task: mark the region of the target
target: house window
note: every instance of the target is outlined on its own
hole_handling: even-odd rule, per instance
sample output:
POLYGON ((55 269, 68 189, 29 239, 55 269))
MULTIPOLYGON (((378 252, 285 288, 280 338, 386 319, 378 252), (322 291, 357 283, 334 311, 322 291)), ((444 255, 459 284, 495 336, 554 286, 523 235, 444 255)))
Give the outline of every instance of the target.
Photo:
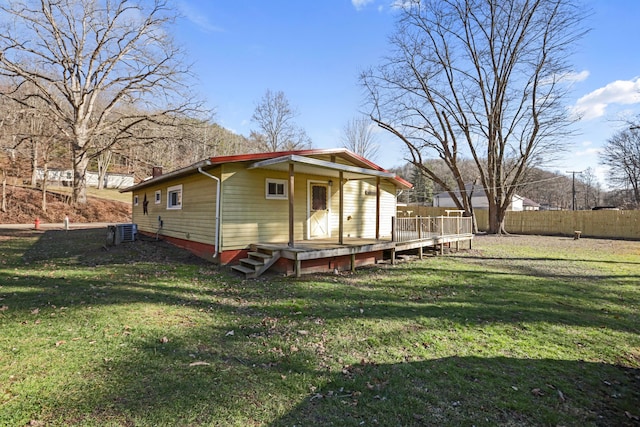
POLYGON ((314 211, 327 210, 327 187, 319 185, 312 185, 312 205, 311 209, 314 211))
POLYGON ((172 186, 167 189, 167 209, 182 209, 182 185, 178 185, 176 186, 172 186))
POLYGON ((287 181, 278 179, 266 179, 266 199, 288 199, 287 185, 287 181))
POLYGON ((139 196, 137 195, 135 195, 133 199, 134 206, 138 206, 139 204, 139 196))
POLYGON ((155 204, 160 204, 161 202, 161 190, 157 190, 155 193, 155 204))

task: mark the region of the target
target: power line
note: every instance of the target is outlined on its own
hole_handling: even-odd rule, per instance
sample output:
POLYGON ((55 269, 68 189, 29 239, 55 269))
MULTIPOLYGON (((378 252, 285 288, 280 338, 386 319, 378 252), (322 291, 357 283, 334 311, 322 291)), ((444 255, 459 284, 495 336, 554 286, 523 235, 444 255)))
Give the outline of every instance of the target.
POLYGON ((581 175, 582 171, 566 171, 566 173, 571 173, 572 175, 572 210, 575 211, 576 209, 576 198, 575 179, 575 175, 580 173, 581 175))

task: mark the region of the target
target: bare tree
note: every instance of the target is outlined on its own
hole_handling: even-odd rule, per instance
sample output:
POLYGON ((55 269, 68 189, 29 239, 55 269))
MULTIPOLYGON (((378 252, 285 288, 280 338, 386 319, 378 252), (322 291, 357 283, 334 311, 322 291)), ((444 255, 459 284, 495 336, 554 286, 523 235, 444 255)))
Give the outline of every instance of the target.
MULTIPOLYGON (((69 141, 72 151, 74 174, 73 203, 86 203, 86 187, 85 174, 90 157, 99 154, 94 143, 108 134, 113 144, 130 136, 136 128, 151 122, 172 126, 175 118, 197 107, 188 93, 185 79, 189 74, 188 67, 182 66, 182 52, 171 40, 167 26, 173 22, 175 15, 165 0, 137 1, 133 0, 27 0, 5 4, 0 9, 7 18, 0 33, 0 73, 13 80, 15 90, 3 92, 26 108, 35 108, 34 102, 41 99, 48 107, 39 113, 49 115, 57 124, 61 136, 69 141), (25 84, 37 88, 27 96, 20 88, 25 84)), ((110 148, 108 143, 99 150, 110 148)))
POLYGON ((373 128, 376 125, 367 117, 360 117, 358 118, 354 118, 347 123, 343 129, 343 134, 342 138, 343 146, 353 152, 361 156, 370 160, 375 160, 379 150, 379 145, 377 144, 373 128))
POLYGON ((104 188, 105 178, 113 158, 113 151, 109 149, 101 152, 97 157, 98 180, 97 189, 101 190, 104 188))
POLYGON ((559 171, 553 172, 537 168, 531 168, 527 173, 528 180, 520 187, 520 195, 524 195, 529 198, 541 204, 543 209, 563 209, 570 208, 572 203, 572 179, 559 171))
POLYGON ((4 145, 11 158, 10 165, 16 165, 9 168, 13 174, 14 182, 26 178, 27 163, 31 168, 31 186, 35 188, 39 186, 42 191, 42 210, 46 212, 48 166, 53 154, 61 150, 56 126, 49 120, 47 115, 38 114, 36 110, 31 108, 24 108, 10 99, 2 98, 1 113, 4 118, 0 131, 0 146, 4 145), (38 169, 41 163, 42 168, 38 169))
POLYGON ((471 212, 470 200, 459 164, 465 155, 473 159, 479 170, 479 182, 485 190, 489 203, 489 232, 503 233, 505 213, 517 189, 525 179, 528 169, 564 149, 571 119, 561 103, 569 85, 565 83, 570 71, 566 60, 573 43, 584 33, 580 28, 583 6, 571 0, 410 0, 404 2, 399 14, 397 29, 391 38, 393 50, 381 66, 363 73, 361 79, 368 92, 374 121, 403 141, 407 147, 410 161, 451 194, 460 209, 471 212), (422 157, 434 152, 454 174, 456 188, 449 185, 425 164, 422 157), (456 189, 461 195, 461 201, 455 197, 456 189))
POLYGON ((7 183, 10 173, 15 172, 17 160, 17 145, 15 131, 17 113, 18 107, 10 100, 0 99, 0 171, 2 175, 0 197, 0 211, 7 212, 7 183))
POLYGON ((583 209, 592 209, 600 204, 601 192, 601 186, 599 182, 594 169, 589 167, 582 172, 578 181, 578 185, 583 197, 584 202, 583 209))
POLYGON ((252 117, 252 121, 257 124, 259 130, 253 131, 251 139, 256 143, 261 151, 270 151, 293 150, 306 148, 311 146, 311 141, 304 130, 296 125, 294 120, 298 113, 290 104, 283 91, 274 92, 267 90, 265 94, 257 105, 252 117))
POLYGON ((631 194, 632 202, 635 206, 640 206, 640 127, 636 126, 632 126, 631 128, 617 132, 607 142, 600 156, 601 163, 609 168, 608 174, 609 184, 614 188, 630 190, 631 194))

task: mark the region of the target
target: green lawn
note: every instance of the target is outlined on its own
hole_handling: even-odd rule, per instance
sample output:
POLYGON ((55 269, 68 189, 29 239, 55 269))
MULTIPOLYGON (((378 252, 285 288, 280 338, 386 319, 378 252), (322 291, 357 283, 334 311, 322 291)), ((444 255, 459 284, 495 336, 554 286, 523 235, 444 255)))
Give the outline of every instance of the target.
POLYGON ((359 270, 354 274, 308 276, 299 279, 270 276, 248 282, 165 244, 151 240, 104 249, 105 230, 76 230, 0 236, 0 425, 263 426, 405 426, 640 425, 640 242, 558 238, 481 237, 474 240, 474 250, 453 255, 359 270))

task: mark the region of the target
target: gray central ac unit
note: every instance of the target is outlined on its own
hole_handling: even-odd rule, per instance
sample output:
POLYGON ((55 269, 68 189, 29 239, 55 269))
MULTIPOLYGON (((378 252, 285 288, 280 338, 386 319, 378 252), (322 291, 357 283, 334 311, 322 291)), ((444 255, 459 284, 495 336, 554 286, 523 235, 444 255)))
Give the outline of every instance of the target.
POLYGON ((108 226, 107 237, 107 244, 112 245, 118 245, 124 242, 131 242, 135 241, 137 232, 137 224, 118 224, 108 226))

